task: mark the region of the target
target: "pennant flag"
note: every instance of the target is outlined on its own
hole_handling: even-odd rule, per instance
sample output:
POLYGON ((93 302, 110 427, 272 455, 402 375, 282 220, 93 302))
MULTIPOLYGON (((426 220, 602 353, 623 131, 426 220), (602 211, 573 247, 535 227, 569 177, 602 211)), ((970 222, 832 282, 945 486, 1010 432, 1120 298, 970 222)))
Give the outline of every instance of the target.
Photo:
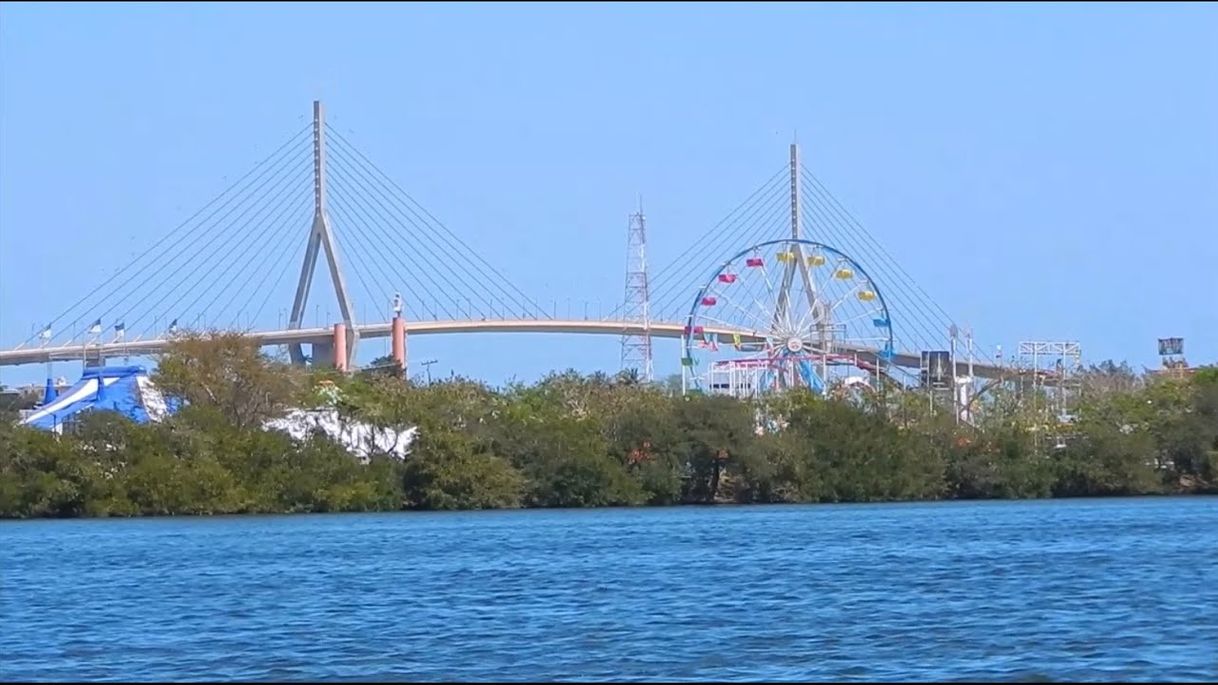
POLYGON ((52 326, 48 325, 41 331, 40 336, 42 339, 47 340, 51 338, 51 334, 52 332, 51 327, 52 326))
POLYGON ((734 283, 737 278, 735 274, 726 273, 718 275, 718 280, 723 283, 734 283))
POLYGON ((178 327, 178 320, 174 319, 170 324, 168 331, 171 334, 176 332, 178 327))
POLYGON ((102 330, 100 317, 90 326, 89 331, 90 334, 99 334, 102 330))
POLYGON ((125 322, 116 324, 114 328, 117 338, 122 338, 125 334, 125 322))

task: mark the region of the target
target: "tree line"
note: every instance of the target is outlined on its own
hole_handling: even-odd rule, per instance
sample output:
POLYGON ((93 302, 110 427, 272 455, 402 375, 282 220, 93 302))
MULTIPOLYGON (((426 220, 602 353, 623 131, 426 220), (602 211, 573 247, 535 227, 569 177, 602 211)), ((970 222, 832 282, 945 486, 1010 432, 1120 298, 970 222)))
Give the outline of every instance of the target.
POLYGON ((165 394, 183 401, 183 409, 163 422, 138 425, 111 412, 89 412, 61 436, 15 425, 13 411, 0 418, 0 518, 669 505, 684 504, 854 502, 1218 492, 1218 367, 1205 367, 1188 376, 1152 377, 1109 362, 1085 371, 1073 420, 1063 425, 1044 410, 1043 390, 998 386, 978 401, 967 424, 914 391, 829 396, 793 391, 755 402, 698 394, 683 396, 668 385, 641 383, 636 375, 554 373, 533 384, 513 383, 499 389, 465 378, 414 384, 383 364, 353 375, 294 367, 266 355, 239 335, 215 334, 182 338, 160 359, 153 379, 165 394), (362 461, 320 433, 299 441, 263 426, 292 407, 331 406, 346 420, 394 430, 419 427, 405 460, 377 453, 362 461))

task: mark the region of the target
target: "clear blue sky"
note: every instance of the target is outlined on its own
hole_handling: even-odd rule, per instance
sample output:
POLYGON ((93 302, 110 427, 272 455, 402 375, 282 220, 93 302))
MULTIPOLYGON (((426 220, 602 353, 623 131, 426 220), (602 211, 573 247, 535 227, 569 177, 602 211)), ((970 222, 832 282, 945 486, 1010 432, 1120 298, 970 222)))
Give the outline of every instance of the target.
MULTIPOLYGON (((101 4, 5 4, 0 7, 0 343, 13 345, 199 207, 307 120, 312 99, 325 99, 332 123, 445 223, 537 299, 622 299, 626 215, 644 194, 655 261, 667 262, 784 164, 792 131, 798 130, 805 161, 939 304, 984 339, 1012 350, 1020 339, 1078 339, 1090 360, 1120 359, 1157 366, 1155 338, 1182 335, 1191 362, 1218 361, 1218 9, 1206 4, 678 5, 101 4)), ((553 367, 617 370, 619 349, 616 338, 500 335, 412 339, 411 360, 439 359, 432 372, 453 370, 498 382, 513 376, 528 380, 553 367)), ((679 369, 676 342, 657 343, 659 373, 679 369)), ((42 367, 0 371, 6 382, 39 379, 42 367)))

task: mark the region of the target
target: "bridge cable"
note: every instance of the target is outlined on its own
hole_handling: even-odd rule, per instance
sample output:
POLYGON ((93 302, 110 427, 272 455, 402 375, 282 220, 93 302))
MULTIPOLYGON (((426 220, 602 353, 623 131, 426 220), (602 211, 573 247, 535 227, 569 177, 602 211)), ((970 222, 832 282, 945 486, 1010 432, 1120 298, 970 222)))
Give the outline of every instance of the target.
MULTIPOLYGON (((767 193, 771 194, 784 185, 780 181, 786 173, 785 167, 759 186, 743 201, 735 207, 704 234, 693 242, 681 253, 661 267, 653 271, 649 287, 654 292, 663 292, 666 287, 671 287, 673 278, 677 276, 688 277, 691 271, 679 271, 679 267, 687 267, 692 261, 686 258, 697 248, 704 247, 709 243, 717 243, 723 240, 724 232, 734 225, 733 221, 741 212, 754 209, 760 201, 767 198, 767 193)), ((625 307, 625 302, 611 311, 610 316, 625 307)))
MULTIPOLYGON (((351 265, 358 281, 364 290, 364 298, 352 298, 358 302, 362 299, 364 303, 364 317, 359 317, 361 321, 367 323, 367 301, 373 301, 382 303, 390 301, 388 295, 383 292, 378 293, 370 286, 364 276, 364 271, 370 271, 368 264, 369 259, 362 253, 361 249, 367 249, 364 241, 354 238, 347 240, 347 223, 340 213, 338 205, 330 204, 332 219, 331 224, 334 232, 336 244, 342 246, 344 259, 351 258, 346 263, 351 265)), ((378 314, 376 321, 382 321, 378 314)))
MULTIPOLYGON (((449 236, 475 260, 485 266, 498 280, 491 280, 501 287, 506 286, 512 288, 522 303, 529 305, 543 318, 547 318, 542 308, 509 280, 497 269, 487 261, 437 219, 422 205, 365 156, 340 133, 328 126, 340 148, 344 148, 382 179, 382 185, 386 182, 430 219, 433 224, 449 236)), ((474 265, 484 277, 491 278, 475 263, 474 265)))
MULTIPOLYGON (((349 200, 345 184, 335 176, 333 187, 335 196, 344 209, 352 209, 373 229, 379 234, 378 253, 383 257, 393 282, 401 279, 401 275, 393 262, 403 257, 414 266, 414 270, 407 269, 407 274, 427 274, 425 267, 416 258, 415 251, 395 249, 392 229, 388 226, 384 214, 364 201, 352 201, 349 208, 347 204, 349 200), (389 259, 391 255, 397 259, 389 259)), ((440 299, 423 284, 426 280, 419 278, 419 286, 433 300, 433 304, 438 304, 440 299)), ((458 288, 443 271, 439 273, 449 288, 458 288)), ((450 312, 445 308, 445 313, 451 317, 450 312)), ((359 226, 352 221, 352 227, 359 226)))
MULTIPOLYGON (((286 258, 286 254, 291 251, 291 247, 283 247, 291 244, 292 239, 298 237, 304 232, 304 228, 311 226, 312 202, 298 202, 295 208, 289 203, 276 217, 265 222, 268 228, 262 232, 266 240, 248 250, 252 255, 263 257, 256 263, 238 270, 231 281, 234 286, 231 294, 225 304, 216 309, 222 318, 226 313, 233 312, 232 307, 243 293, 249 296, 235 312, 237 316, 236 323, 240 326, 240 314, 250 305, 257 290, 249 290, 248 287, 255 278, 261 275, 264 282, 272 264, 278 264, 278 259, 286 258), (239 284, 236 279, 243 273, 247 275, 239 284), (282 249, 274 250, 279 245, 282 249)), ((217 299, 204 308, 203 313, 205 317, 220 296, 230 289, 226 287, 217 293, 217 299)))
MULTIPOLYGON (((390 211, 378 196, 374 196, 375 206, 366 200, 356 205, 367 220, 371 214, 376 214, 375 224, 390 246, 386 253, 393 255, 403 254, 415 267, 415 271, 408 271, 409 274, 424 279, 429 272, 424 265, 429 263, 425 258, 422 264, 415 260, 416 252, 413 248, 404 251, 393 248, 395 242, 393 225, 398 224, 399 228, 406 228, 392 218, 390 211)), ((436 270, 439 275, 453 292, 460 292, 460 287, 449 278, 450 273, 460 282, 461 278, 456 271, 436 270)), ((432 257, 430 264, 434 266, 441 266, 445 262, 426 252, 419 252, 424 257, 432 257)), ((429 292, 427 294, 439 304, 440 298, 429 292)), ((420 242, 410 247, 426 247, 420 242)), ((407 230, 407 235, 412 238, 418 237, 407 230)), ((445 308, 446 315, 452 316, 451 312, 445 308)), ((397 273, 392 267, 391 272, 397 273)))
MULTIPOLYGON (((259 214, 266 212, 267 216, 258 219, 258 223, 274 227, 266 231, 253 230, 242 233, 239 239, 233 242, 228 252, 221 260, 222 270, 217 276, 214 270, 203 274, 204 278, 212 276, 223 285, 215 291, 214 296, 199 312, 204 321, 220 297, 236 284, 236 277, 250 270, 251 265, 261 253, 263 243, 269 248, 275 232, 284 232, 285 223, 284 218, 293 207, 293 200, 297 204, 308 195, 302 192, 294 197, 290 192, 271 209, 269 202, 266 209, 260 210, 259 214), (229 256, 239 251, 247 258, 240 263, 229 256), (229 278, 229 273, 233 274, 233 278, 229 278)), ((197 297, 185 309, 190 310, 202 299, 209 289, 200 281, 197 297)), ((307 188, 307 178, 301 178, 301 191, 307 188)), ((231 298, 235 298, 241 292, 237 289, 231 298)), ((253 216, 246 225, 254 222, 253 216)), ((297 228, 303 231, 305 224, 297 228)), ((284 189, 290 191, 291 185, 284 189)))
MULTIPOLYGON (((415 239, 417 244, 411 246, 414 247, 425 247, 418 239, 419 235, 412 232, 400 221, 394 220, 394 212, 392 207, 386 205, 384 193, 377 192, 373 197, 377 207, 381 210, 377 213, 384 221, 383 225, 386 231, 387 235, 391 236, 395 232, 391 225, 395 225, 400 229, 404 229, 409 236, 415 239)), ((427 261, 433 266, 441 266, 447 263, 452 263, 452 257, 446 259, 441 256, 436 256, 432 254, 427 254, 425 256, 432 258, 427 261)), ((424 234, 428 241, 440 251, 440 255, 449 254, 431 238, 429 234, 424 234)), ((348 162, 339 161, 345 159, 341 153, 335 155, 334 158, 345 171, 346 167, 342 167, 348 162)), ((488 299, 492 301, 496 299, 503 301, 501 297, 496 296, 493 292, 487 289, 488 299)), ((457 273, 461 265, 453 263, 456 269, 450 272, 460 281, 462 277, 457 273)), ((452 283, 448 278, 449 274, 441 272, 447 282, 452 283)), ((426 269, 420 266, 419 271, 420 275, 426 273, 426 269)), ((418 227, 418 224, 406 217, 407 221, 418 227)), ((360 177, 367 179, 361 172, 360 177)), ((389 237, 390 242, 393 243, 393 238, 389 237)), ((396 213, 401 214, 400 210, 396 213)), ((504 302, 505 306, 509 303, 504 302)))
POLYGON ((745 227, 738 232, 748 236, 742 241, 737 237, 736 245, 729 247, 720 259, 702 261, 701 273, 686 272, 686 282, 673 282, 659 297, 652 300, 659 303, 658 312, 680 321, 689 314, 685 307, 715 271, 722 267, 726 259, 742 249, 761 242, 760 238, 773 228, 774 223, 785 217, 789 217, 790 205, 785 199, 787 192, 781 189, 783 195, 772 199, 767 209, 760 208, 739 224, 745 227), (679 307, 669 313, 668 307, 679 307))
MULTIPOLYGON (((524 303, 531 303, 536 309, 532 316, 543 315, 540 308, 483 259, 457 238, 461 248, 475 258, 485 264, 496 274, 497 278, 489 276, 476 261, 470 264, 484 278, 498 287, 499 291, 507 296, 507 300, 495 296, 493 290, 484 287, 487 293, 491 295, 491 305, 496 298, 507 307, 514 303, 518 306, 524 303), (513 294, 504 287, 504 282, 517 292, 513 294)), ((434 245, 435 241, 430 239, 433 233, 448 245, 448 249, 441 252, 442 255, 450 255, 461 251, 454 243, 443 236, 438 229, 430 225, 414 208, 390 194, 386 194, 382 191, 382 196, 389 199, 389 203, 400 217, 421 230, 427 229, 425 236, 434 245), (415 216, 414 220, 401 209, 404 209, 415 216)), ((367 165, 357 159, 353 159, 352 164, 359 169, 361 178, 368 182, 372 176, 373 190, 390 190, 389 186, 374 176, 388 177, 373 165, 375 171, 369 170, 367 165)), ((340 138, 335 148, 345 160, 348 154, 353 158, 359 157, 367 159, 336 132, 336 138, 340 138)), ((416 201, 398 187, 401 193, 450 235, 453 235, 416 201)), ((445 261, 442 256, 439 261, 445 261)), ((457 263, 456 268, 462 268, 457 263)), ((527 311, 527 306, 521 308, 527 311)), ((529 312, 525 311, 526 317, 529 312)))
MULTIPOLYGON (((260 315, 283 279, 293 265, 303 262, 304 257, 307 250, 307 241, 300 241, 299 246, 294 253, 290 253, 291 258, 285 262, 274 282, 270 286, 261 302, 252 319, 257 320, 260 315)), ((284 324, 289 323, 285 321, 284 324)))
MULTIPOLYGON (((462 280, 460 274, 461 264, 456 262, 452 254, 459 252, 458 248, 452 242, 447 240, 434 229, 428 228, 428 232, 413 235, 425 237, 428 242, 439 250, 438 256, 433 256, 431 261, 437 266, 449 264, 454 268, 453 274, 457 276, 458 280, 462 280), (447 250, 432 238, 433 233, 447 243, 447 250)), ((380 187, 374 185, 375 181, 370 179, 361 169, 359 175, 376 195, 374 198, 380 207, 391 216, 396 215, 410 224, 422 230, 426 227, 418 222, 426 222, 417 212, 413 212, 418 220, 412 219, 396 206, 391 195, 387 195, 380 187)), ((493 303, 496 299, 506 307, 510 307, 513 303, 518 306, 522 304, 520 300, 521 295, 513 295, 494 279, 488 276, 484 272, 480 272, 483 277, 488 279, 491 283, 499 285, 499 291, 509 299, 506 300, 500 296, 495 294, 494 290, 483 285, 483 289, 488 297, 487 298, 493 309, 493 303)), ((346 153, 339 151, 334 157, 342 164, 348 164, 346 153)), ((358 166, 358 162, 349 162, 350 164, 358 166)), ((401 223, 390 219, 390 223, 401 223)), ((484 282, 475 281, 476 285, 484 282)), ((402 228, 406 228, 404 224, 400 224, 402 228)), ((418 246, 423 247, 421 241, 418 246)), ((399 205, 405 205, 399 201, 399 205)), ((528 308, 522 307, 522 311, 528 308)))
MULTIPOLYGON (((456 317, 447 307, 443 307, 445 314, 454 319, 460 316, 460 294, 468 294, 471 312, 475 301, 479 303, 478 313, 485 316, 486 312, 480 306, 485 303, 490 306, 492 313, 497 300, 507 309, 511 309, 513 304, 519 306, 519 302, 509 302, 479 281, 472 281, 473 291, 463 292, 460 285, 463 280, 460 265, 454 262, 451 257, 446 259, 447 252, 428 237, 428 241, 440 252, 437 254, 426 250, 426 245, 418 239, 418 235, 394 219, 391 208, 386 206, 377 195, 373 195, 373 200, 379 209, 375 212, 379 218, 379 226, 384 229, 384 238, 393 244, 396 233, 402 233, 413 240, 410 248, 423 248, 417 253, 423 257, 423 263, 419 264, 412 258, 416 250, 408 249, 405 253, 417 269, 413 271, 407 271, 408 275, 420 279, 421 284, 429 279, 428 273, 437 273, 450 288, 446 291, 453 296, 450 301, 457 313, 456 317), (434 271, 429 272, 425 265, 433 267, 434 271)), ((442 299, 429 291, 428 296, 434 299, 433 305, 440 306, 442 299)), ((399 254, 398 250, 390 250, 389 254, 399 254)))
MULTIPOLYGON (((391 238, 386 244, 386 240, 373 233, 371 237, 378 242, 372 246, 371 241, 361 226, 361 222, 350 219, 351 211, 346 205, 345 192, 341 183, 336 182, 334 186, 336 202, 332 206, 344 229, 350 229, 357 242, 368 249, 372 257, 368 260, 376 269, 382 283, 391 287, 397 282, 397 289, 409 291, 409 284, 402 279, 398 269, 388 257, 396 254, 391 238)), ((362 223, 372 224, 374 220, 370 219, 367 212, 360 206, 356 206, 355 211, 366 220, 362 223)), ((431 299, 438 299, 426 286, 420 285, 419 290, 425 291, 431 299)), ((406 301, 407 310, 422 303, 417 300, 413 302, 406 301)), ((374 226, 379 232, 379 224, 374 226)), ((411 255, 410 260, 417 265, 411 255)))
POLYGON ((901 316, 890 324, 894 329, 894 339, 900 339, 896 332, 897 326, 908 326, 911 330, 918 329, 918 335, 925 337, 917 341, 923 350, 928 342, 935 339, 934 331, 933 317, 926 318, 928 313, 921 304, 907 300, 908 293, 895 278, 886 282, 889 272, 886 261, 875 256, 872 252, 853 237, 849 228, 833 218, 810 191, 804 187, 808 211, 806 215, 811 223, 824 232, 826 239, 821 242, 829 243, 832 237, 843 250, 860 259, 870 274, 882 276, 885 280, 876 279, 877 285, 886 284, 892 288, 880 288, 886 302, 890 301, 901 305, 901 316))
MULTIPOLYGON (((95 305, 99 309, 108 302, 113 302, 101 314, 98 318, 103 320, 119 307, 129 302, 126 298, 135 296, 141 287, 145 285, 153 278, 170 266, 181 256, 188 255, 187 259, 197 256, 188 249, 203 238, 210 238, 210 244, 214 244, 232 225, 225 226, 216 233, 215 229, 223 219, 230 215, 248 201, 249 196, 243 196, 237 203, 229 202, 217 208, 213 215, 226 207, 230 208, 221 219, 209 225, 201 225, 184 237, 192 237, 187 241, 179 241, 169 250, 167 256, 162 256, 154 263, 150 263, 130 278, 124 285, 113 291, 95 305), (139 275, 145 275, 141 281, 135 280, 139 275), (128 292, 124 292, 128 286, 132 286, 128 292)), ((253 192, 258 193, 272 182, 273 177, 261 183, 253 192)), ((149 294, 135 304, 142 304, 149 294)), ((86 316, 82 314, 77 321, 86 316)))
POLYGON ((848 240, 852 250, 857 250, 861 257, 874 259, 875 272, 894 277, 890 282, 893 287, 891 298, 909 309, 902 318, 902 322, 918 328, 923 337, 919 342, 923 349, 930 349, 941 336, 947 334, 947 326, 942 326, 943 330, 939 336, 934 332, 943 323, 921 302, 914 298, 909 286, 908 275, 903 279, 897 277, 889 270, 889 266, 896 266, 891 259, 877 253, 865 243, 852 237, 855 233, 849 225, 843 223, 843 218, 840 213, 836 213, 836 220, 830 213, 830 208, 823 205, 823 195, 816 192, 805 183, 804 188, 809 205, 822 220, 824 229, 834 224, 839 227, 844 240, 848 240))
MULTIPOLYGON (((721 229, 733 229, 723 236, 737 244, 729 247, 730 254, 722 255, 723 249, 718 250, 724 258, 739 250, 739 233, 748 232, 760 224, 768 223, 776 212, 784 205, 780 200, 785 197, 784 184, 776 184, 768 189, 768 195, 757 196, 747 209, 750 213, 739 221, 728 224, 720 222, 721 229), (741 225, 746 227, 739 231, 741 225)), ((712 260, 700 258, 687 261, 688 267, 681 271, 671 270, 655 289, 656 294, 651 301, 661 303, 660 311, 669 306, 674 297, 682 297, 684 293, 696 291, 702 284, 699 279, 707 261, 712 260), (672 276, 680 276, 675 281, 672 276)), ((721 257, 712 261, 718 267, 722 264, 721 257)), ((717 242, 724 242, 722 236, 717 242)))
MULTIPOLYGON (((285 150, 289 150, 292 145, 300 143, 300 138, 313 127, 308 126, 295 133, 266 157, 255 165, 238 179, 210 200, 191 216, 164 235, 139 255, 112 274, 87 294, 82 297, 53 319, 47 325, 53 328, 78 307, 112 283, 116 279, 160 247, 184 228, 192 223, 217 202, 228 196, 235 189, 270 162, 281 156, 285 150)), ((39 333, 35 333, 21 343, 23 345, 38 338, 39 333)), ((76 318, 68 327, 72 329, 84 316, 76 318)), ((207 221, 206 217, 203 221, 207 221)), ((73 335, 73 339, 77 337, 73 335)))
MULTIPOLYGON (((309 226, 313 211, 312 203, 307 203, 294 215, 280 224, 279 231, 274 234, 269 242, 268 247, 276 245, 288 245, 289 247, 277 253, 270 249, 266 249, 264 258, 255 268, 250 270, 250 274, 220 311, 229 311, 239 292, 248 292, 251 296, 237 312, 236 327, 240 327, 240 313, 250 308, 257 293, 261 292, 273 270, 273 266, 281 260, 287 260, 293 251, 291 238, 304 226, 309 226), (262 278, 252 289, 246 289, 255 276, 261 274, 262 278)), ((257 325, 257 319, 253 316, 249 317, 250 327, 245 329, 247 332, 257 325)), ((298 241, 302 244, 307 245, 307 241, 298 241)))
MULTIPOLYGON (((250 204, 243 210, 233 222, 226 225, 213 239, 212 245, 221 245, 220 238, 227 235, 235 229, 239 230, 248 226, 254 217, 247 218, 243 223, 237 223, 249 214, 252 208, 259 204, 250 204)), ((269 194, 292 189, 292 183, 285 184, 284 180, 291 181, 292 177, 285 174, 279 178, 271 189, 263 193, 259 202, 269 194)), ((185 284, 206 265, 210 264, 212 255, 205 259, 194 259, 194 266, 179 283, 185 284)), ((162 305, 173 292, 173 288, 163 288, 164 294, 151 306, 154 310, 162 305)), ((174 262, 170 260, 165 262, 152 274, 143 280, 142 286, 174 262)), ((178 298, 171 304, 171 308, 176 307, 189 295, 189 289, 186 292, 179 294, 178 298)), ((142 304, 150 297, 157 292, 155 288, 138 301, 135 306, 142 304)), ((227 258, 236 249, 237 243, 230 243, 230 248, 222 259, 227 258)), ((197 241, 197 239, 183 246, 183 251, 197 241)), ((236 208, 227 213, 221 220, 226 219, 236 208)), ((187 264, 182 264, 179 269, 185 268, 187 264)), ((301 174, 297 174, 296 179, 302 178, 301 174)), ((255 217, 262 212, 255 212, 255 217)), ((172 277, 179 274, 175 273, 172 277)))
MULTIPOLYGON (((928 304, 936 310, 942 318, 937 321, 941 324, 955 325, 955 319, 941 307, 937 301, 930 297, 920 285, 909 276, 900 263, 890 257, 888 252, 860 222, 851 214, 810 170, 805 169, 804 172, 816 191, 827 199, 839 212, 847 220, 857 226, 862 236, 884 254, 888 258, 910 286, 922 294, 928 304)), ((973 343, 975 349, 986 347, 974 336, 973 343)))
POLYGON ((678 293, 683 298, 689 297, 704 284, 710 273, 722 267, 728 258, 742 249, 763 241, 763 237, 774 238, 773 234, 767 235, 774 227, 775 222, 784 221, 789 217, 789 203, 785 202, 786 193, 784 189, 781 197, 768 208, 759 207, 757 211, 740 222, 730 244, 724 245, 715 258, 701 258, 695 261, 692 269, 686 272, 686 277, 692 282, 686 284, 674 283, 675 290, 670 287, 668 292, 678 293))
MULTIPOLYGON (((277 193, 291 188, 291 177, 286 174, 295 164, 284 165, 278 178, 267 180, 262 186, 271 186, 262 191, 258 198, 246 198, 226 212, 213 227, 220 226, 218 232, 197 235, 193 240, 181 244, 176 255, 163 261, 160 266, 136 285, 132 295, 167 268, 173 268, 166 278, 128 307, 134 310, 159 292, 161 296, 148 311, 138 313, 140 319, 149 314, 156 316, 155 310, 177 291, 178 299, 172 304, 176 307, 192 292, 185 287, 202 269, 204 278, 216 266, 212 263, 219 255, 220 245, 230 245, 230 256, 236 244, 228 239, 229 234, 247 227, 262 211, 254 208, 267 206, 263 202, 267 197, 280 198, 277 193), (196 250, 191 248, 202 238, 209 239, 196 250), (236 212, 237 216, 233 221, 221 224, 236 212), (185 255, 185 261, 177 264, 177 258, 185 255), (240 222, 254 210, 254 216, 240 222), (211 252, 207 252, 208 248, 216 248, 211 252), (194 268, 186 271, 193 264, 194 268)), ((297 167, 304 172, 303 163, 297 167)))

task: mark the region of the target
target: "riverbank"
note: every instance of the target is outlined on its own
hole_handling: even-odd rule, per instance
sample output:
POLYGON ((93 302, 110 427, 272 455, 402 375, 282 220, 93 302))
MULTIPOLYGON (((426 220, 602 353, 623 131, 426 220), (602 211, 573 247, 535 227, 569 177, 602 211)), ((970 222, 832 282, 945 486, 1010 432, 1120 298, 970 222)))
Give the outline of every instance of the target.
POLYGON ((1084 395, 1069 426, 1049 423, 1041 401, 995 391, 974 411, 972 427, 931 409, 921 394, 908 392, 825 399, 802 393, 775 396, 760 404, 721 397, 687 396, 625 376, 555 374, 535 384, 496 389, 461 378, 419 386, 387 373, 335 374, 303 371, 264 357, 238 337, 188 341, 162 359, 154 379, 165 394, 185 402, 186 408, 164 421, 138 425, 109 413, 91 413, 62 437, 0 421, 0 518, 632 506, 722 503, 790 503, 1002 499, 1213 492, 1218 481, 1218 370, 1205 369, 1187 378, 1141 378, 1115 367, 1094 367, 1084 378, 1084 395), (348 421, 399 433, 417 428, 405 459, 378 454, 363 462, 323 433, 297 437, 265 427, 297 407, 324 407, 348 421))

